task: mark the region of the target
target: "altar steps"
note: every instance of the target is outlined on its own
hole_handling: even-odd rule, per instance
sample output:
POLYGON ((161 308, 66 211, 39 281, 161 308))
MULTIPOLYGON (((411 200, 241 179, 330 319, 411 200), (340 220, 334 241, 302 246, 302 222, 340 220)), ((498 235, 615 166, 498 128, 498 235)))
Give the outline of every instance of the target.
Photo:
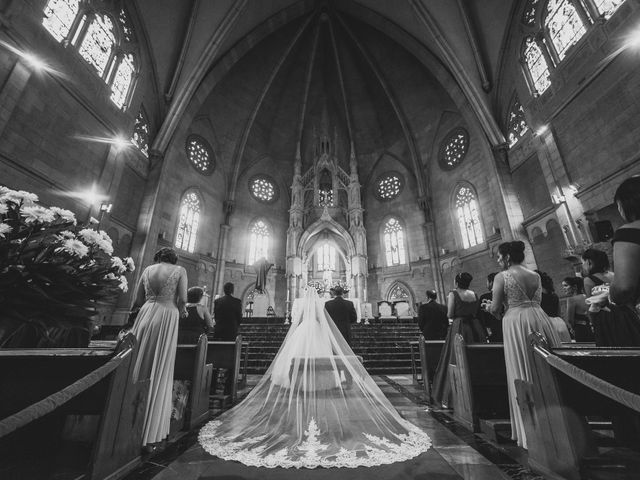
MULTIPOLYGON (((411 374, 411 353, 409 341, 417 340, 420 332, 414 319, 403 319, 401 320, 386 320, 369 325, 359 324, 352 325, 352 345, 355 354, 361 356, 368 372, 372 374, 411 374)), ((274 319, 268 323, 264 322, 248 323, 252 320, 246 319, 241 325, 240 332, 243 336, 243 340, 249 343, 247 365, 247 374, 263 374, 271 363, 282 343, 290 327, 274 319)))

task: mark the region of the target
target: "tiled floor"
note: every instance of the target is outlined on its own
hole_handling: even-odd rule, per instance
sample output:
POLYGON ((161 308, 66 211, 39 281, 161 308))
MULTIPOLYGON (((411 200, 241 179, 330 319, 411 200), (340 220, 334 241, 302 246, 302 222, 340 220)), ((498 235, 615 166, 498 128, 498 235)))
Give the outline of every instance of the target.
POLYGON ((337 479, 405 479, 428 480, 444 479, 489 480, 535 480, 543 479, 523 467, 504 451, 457 425, 443 412, 427 410, 421 390, 412 384, 411 375, 375 376, 378 385, 402 415, 428 433, 434 445, 429 451, 407 462, 370 468, 297 470, 256 468, 248 467, 236 462, 228 462, 209 455, 197 444, 197 432, 193 432, 171 446, 162 454, 147 460, 143 466, 128 476, 126 480, 195 480, 216 479, 221 480, 260 479, 337 479))

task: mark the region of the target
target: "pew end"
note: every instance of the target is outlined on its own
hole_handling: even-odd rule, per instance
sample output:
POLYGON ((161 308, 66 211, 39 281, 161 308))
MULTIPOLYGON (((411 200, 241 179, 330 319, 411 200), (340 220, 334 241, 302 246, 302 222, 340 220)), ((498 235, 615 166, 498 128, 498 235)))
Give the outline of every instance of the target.
POLYGON ((206 360, 207 364, 211 364, 214 370, 221 369, 226 369, 232 377, 231 386, 231 392, 224 394, 217 394, 218 382, 220 375, 215 374, 211 383, 210 394, 211 398, 214 402, 219 401, 223 409, 227 403, 234 404, 237 402, 238 379, 240 368, 242 352, 242 335, 238 335, 234 341, 215 341, 209 340, 206 355, 206 360))

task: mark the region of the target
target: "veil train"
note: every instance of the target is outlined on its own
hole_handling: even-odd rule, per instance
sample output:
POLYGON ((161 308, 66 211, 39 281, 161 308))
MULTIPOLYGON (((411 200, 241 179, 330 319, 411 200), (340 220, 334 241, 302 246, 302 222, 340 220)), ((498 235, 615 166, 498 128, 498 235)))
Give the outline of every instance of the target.
POLYGON ((255 387, 241 403, 210 422, 200 431, 199 442, 208 453, 226 460, 235 460, 250 466, 297 468, 374 466, 408 460, 427 450, 431 442, 426 433, 401 417, 385 396, 348 345, 327 313, 315 290, 308 288, 302 303, 292 314, 292 324, 281 347, 268 370, 255 387))

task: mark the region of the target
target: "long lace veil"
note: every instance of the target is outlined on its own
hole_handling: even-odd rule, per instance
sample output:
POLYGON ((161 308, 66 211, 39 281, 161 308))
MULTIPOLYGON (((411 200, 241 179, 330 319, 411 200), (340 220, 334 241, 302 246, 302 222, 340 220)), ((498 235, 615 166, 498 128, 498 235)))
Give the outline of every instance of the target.
POLYGON ((270 367, 255 387, 242 402, 206 425, 199 434, 199 441, 206 451, 225 460, 235 460, 251 466, 296 468, 373 466, 407 460, 427 450, 430 446, 429 437, 414 425, 402 418, 384 395, 353 352, 327 313, 315 290, 309 288, 302 302, 292 313, 292 323, 283 343, 270 367))

